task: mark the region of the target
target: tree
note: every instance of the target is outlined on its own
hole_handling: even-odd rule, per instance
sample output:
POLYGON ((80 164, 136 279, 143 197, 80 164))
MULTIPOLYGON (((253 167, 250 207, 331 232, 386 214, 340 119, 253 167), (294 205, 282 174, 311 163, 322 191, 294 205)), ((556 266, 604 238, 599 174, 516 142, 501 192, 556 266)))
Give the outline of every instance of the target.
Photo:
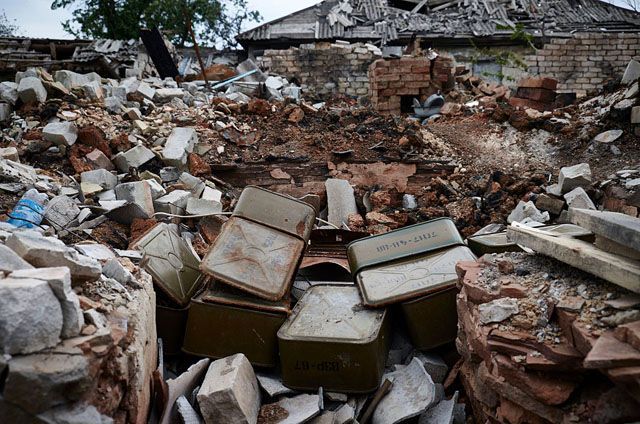
POLYGON ((11 20, 7 18, 6 14, 3 10, 0 16, 0 36, 5 37, 17 36, 19 29, 17 25, 15 20, 11 20))
POLYGON ((247 10, 247 0, 53 0, 52 9, 67 8, 72 10, 73 19, 63 23, 64 30, 77 37, 123 39, 138 38, 140 28, 150 28, 157 27, 166 34, 175 45, 182 47, 192 41, 189 32, 185 16, 189 16, 199 43, 226 47, 236 45, 235 36, 246 22, 258 22, 261 18, 257 11, 247 10))

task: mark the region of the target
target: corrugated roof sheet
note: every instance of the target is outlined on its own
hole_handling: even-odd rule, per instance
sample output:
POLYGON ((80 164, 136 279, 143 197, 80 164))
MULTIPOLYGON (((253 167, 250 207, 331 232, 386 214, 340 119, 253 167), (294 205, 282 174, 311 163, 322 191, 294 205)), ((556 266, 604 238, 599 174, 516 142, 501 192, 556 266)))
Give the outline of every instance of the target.
POLYGON ((237 37, 242 42, 283 38, 296 39, 309 38, 307 34, 314 34, 316 40, 341 38, 348 39, 379 39, 384 43, 395 40, 403 36, 420 35, 456 37, 474 36, 479 37, 505 34, 504 27, 515 28, 518 23, 531 32, 539 32, 543 22, 545 31, 549 36, 553 33, 568 33, 578 31, 640 31, 640 14, 597 0, 450 0, 430 0, 419 14, 389 6, 388 0, 325 0, 314 7, 303 10, 245 32, 237 37))

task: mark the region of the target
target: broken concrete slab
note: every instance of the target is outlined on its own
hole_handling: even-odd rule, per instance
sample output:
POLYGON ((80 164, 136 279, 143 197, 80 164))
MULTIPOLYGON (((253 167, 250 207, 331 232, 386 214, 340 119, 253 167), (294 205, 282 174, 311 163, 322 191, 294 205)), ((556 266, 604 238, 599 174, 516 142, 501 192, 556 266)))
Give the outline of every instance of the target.
POLYGON ((267 373, 263 371, 256 374, 257 379, 262 389, 266 392, 268 396, 272 398, 278 396, 294 393, 294 391, 284 386, 280 377, 274 373, 267 373))
POLYGON ((614 142, 620 138, 624 132, 623 130, 608 130, 610 131, 606 131, 599 134, 594 138, 594 142, 609 144, 614 142))
POLYGON ((120 184, 115 187, 116 198, 119 200, 124 200, 138 205, 148 218, 152 217, 154 213, 154 204, 150 186, 147 181, 135 181, 137 182, 132 182, 120 184))
POLYGON ((113 157, 113 163, 115 164, 119 171, 124 173, 129 172, 129 168, 138 168, 155 158, 155 154, 149 149, 142 145, 138 145, 125 152, 120 152, 113 157))
POLYGON ((75 226, 77 222, 77 218, 80 213, 80 210, 76 202, 68 196, 61 195, 55 197, 49 201, 45 210, 44 219, 58 231, 75 226))
POLYGON ((194 176, 186 172, 183 172, 178 179, 178 183, 183 185, 185 189, 191 192, 195 198, 199 198, 203 192, 205 188, 205 183, 197 177, 194 176))
POLYGON ((35 77, 25 77, 20 80, 17 90, 19 98, 26 104, 38 103, 42 103, 46 101, 47 97, 47 93, 46 89, 39 78, 35 77))
POLYGON ((73 122, 57 122, 48 124, 43 128, 42 135, 45 140, 51 142, 59 146, 72 146, 76 142, 78 135, 78 130, 76 126, 73 122))
POLYGON ((211 424, 219 423, 220 418, 224 417, 226 421, 236 423, 256 423, 260 406, 260 392, 257 380, 252 367, 245 355, 237 354, 232 356, 212 362, 207 372, 201 387, 197 395, 197 400, 202 414, 206 423, 211 424))
POLYGON ((75 249, 66 246, 62 241, 52 237, 37 237, 31 234, 23 233, 14 233, 6 240, 6 245, 31 264, 37 267, 69 267, 74 282, 80 282, 88 280, 93 281, 100 277, 101 273, 101 266, 98 261, 79 254, 75 249))
POLYGON ((18 255, 11 249, 0 243, 0 272, 9 272, 24 269, 31 269, 34 267, 27 262, 18 255))
POLYGON ((634 250, 640 252, 640 219, 624 214, 615 212, 601 211, 574 208, 569 210, 569 217, 570 221, 596 234, 604 237, 634 250))
POLYGON ((479 317, 481 324, 486 324, 498 322, 501 322, 518 313, 519 309, 517 299, 506 297, 493 300, 493 301, 482 304, 478 306, 479 317))
POLYGON ((564 195, 565 200, 569 209, 574 208, 596 210, 596 208, 593 202, 585 191, 582 187, 577 187, 564 195))
POLYGON ((186 424, 199 424, 204 423, 200 416, 189 402, 185 396, 180 396, 176 401, 176 407, 179 418, 181 423, 186 424))
POLYGON ((431 378, 434 383, 443 383, 447 375, 448 371, 448 367, 442 358, 438 355, 434 353, 426 353, 417 351, 413 356, 419 360, 431 378))
POLYGON ((59 342, 63 324, 63 317, 60 303, 47 282, 34 279, 22 279, 6 278, 0 280, 0 322, 0 352, 11 355, 32 353, 54 346, 59 342))
POLYGON ((561 168, 559 175, 558 182, 561 194, 567 193, 577 187, 590 187, 592 180, 592 173, 589 164, 585 163, 581 163, 573 166, 561 168))
POLYGON ((623 75, 621 82, 622 84, 627 85, 631 84, 639 79, 640 79, 640 62, 632 59, 628 64, 623 75))
POLYGON ((192 196, 191 192, 183 190, 175 190, 155 200, 154 204, 157 211, 167 213, 181 215, 185 214, 188 201, 192 196))
POLYGON ((117 281, 123 285, 127 285, 135 280, 133 276, 130 271, 125 268, 118 259, 114 258, 107 261, 102 268, 102 272, 106 277, 111 278, 117 281))
POLYGON ((90 81, 88 77, 84 75, 74 72, 67 70, 60 70, 55 72, 54 76, 54 80, 63 84, 65 88, 70 89, 77 88, 82 86, 90 81))
POLYGON ((180 168, 184 168, 187 162, 187 157, 190 152, 191 154, 198 140, 196 132, 194 128, 188 128, 180 127, 178 128, 174 128, 168 138, 163 150, 162 156, 166 164, 180 168))
POLYGON ((320 405, 321 400, 318 395, 302 394, 291 398, 284 397, 274 404, 266 405, 262 408, 274 408, 282 412, 282 414, 287 416, 283 418, 277 423, 282 424, 294 424, 303 423, 308 421, 320 414, 321 410, 320 405))
POLYGON ((36 354, 32 355, 15 357, 9 361, 9 370, 3 395, 6 400, 13 403, 29 413, 38 414, 58 405, 71 401, 79 400, 93 384, 89 371, 89 363, 83 355, 36 354))
POLYGON ((0 99, 14 106, 19 97, 18 92, 18 84, 10 81, 0 82, 0 99))
POLYGON ((546 211, 554 215, 560 215, 560 214, 564 208, 565 202, 564 200, 545 194, 541 194, 536 198, 535 205, 539 210, 546 211))
POLYGON ((327 194, 328 214, 328 221, 339 228, 343 228, 347 224, 349 215, 354 214, 359 214, 355 200, 354 191, 348 181, 340 179, 326 179, 325 184, 327 194))
POLYGON ((79 243, 74 245, 75 249, 82 254, 88 257, 95 259, 99 261, 105 261, 110 259, 115 258, 115 253, 107 246, 102 244, 96 243, 92 243, 89 242, 85 243, 79 243))
POLYGON ((420 416, 418 424, 452 424, 454 420, 454 411, 458 396, 458 392, 455 392, 453 396, 450 400, 443 400, 420 416))
POLYGON ((95 184, 99 186, 104 190, 114 189, 118 183, 118 177, 105 169, 97 169, 92 171, 88 171, 81 173, 81 181, 84 183, 91 183, 95 184))
POLYGON ((143 81, 139 83, 135 92, 137 94, 149 100, 153 100, 154 96, 155 96, 156 90, 143 81))
POLYGON ((540 230, 521 227, 508 227, 507 232, 507 237, 511 241, 531 249, 541 254, 552 257, 560 261, 587 272, 632 291, 640 294, 640 264, 636 261, 624 258, 601 250, 587 242, 576 239, 563 237, 556 237, 540 230))
POLYGON ((529 220, 541 223, 549 222, 550 217, 548 212, 542 212, 536 208, 535 204, 531 201, 526 202, 520 201, 516 207, 507 218, 507 223, 518 222, 524 222, 525 220, 529 220))
POLYGON ((205 358, 192 365, 183 373, 174 379, 170 379, 166 381, 167 396, 163 411, 158 424, 172 424, 177 422, 178 418, 178 414, 176 402, 180 396, 191 396, 191 394, 197 387, 199 383, 207 371, 211 359, 205 358))
POLYGON ((85 83, 82 87, 83 91, 86 97, 93 101, 101 101, 105 98, 105 94, 101 84, 97 81, 92 81, 85 83))
POLYGON ((389 379, 393 381, 393 386, 390 392, 382 399, 374 412, 371 420, 372 424, 393 424, 418 416, 427 410, 434 404, 436 397, 436 387, 431 378, 417 358, 414 358, 407 366, 400 369, 384 375, 383 379, 389 379))
POLYGON ((188 198, 186 208, 186 213, 189 215, 196 215, 200 216, 207 215, 211 215, 222 212, 222 205, 221 203, 204 199, 188 198))
POLYGON ((63 320, 62 332, 61 333, 62 338, 68 338, 78 336, 84 324, 84 320, 78 297, 71 289, 71 275, 68 267, 58 267, 54 268, 47 268, 29 269, 14 271, 9 277, 19 279, 24 278, 46 281, 60 303, 63 320))

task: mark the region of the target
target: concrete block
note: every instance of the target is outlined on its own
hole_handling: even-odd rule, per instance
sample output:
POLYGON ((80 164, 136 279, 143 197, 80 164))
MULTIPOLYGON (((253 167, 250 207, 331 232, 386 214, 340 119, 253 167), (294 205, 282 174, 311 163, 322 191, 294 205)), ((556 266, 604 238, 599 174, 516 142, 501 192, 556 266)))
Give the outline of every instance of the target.
POLYGON ((205 185, 203 181, 196 177, 186 172, 183 172, 178 179, 178 183, 184 185, 185 189, 191 192, 195 198, 199 198, 204 191, 205 185))
POLYGON ((358 212, 353 189, 348 181, 339 179, 329 179, 325 181, 325 185, 327 194, 328 212, 328 221, 332 224, 340 228, 348 222, 348 216, 351 214, 357 214, 358 212))
POLYGON ((218 424, 222 422, 247 424, 256 423, 260 406, 260 393, 258 383, 253 369, 247 358, 242 354, 238 354, 212 362, 206 374, 201 387, 197 395, 197 400, 202 414, 207 424, 218 424))
POLYGON ((76 126, 73 122, 58 122, 48 124, 45 126, 42 133, 45 140, 60 146, 72 146, 76 142, 78 134, 78 130, 76 126))
POLYGON ((24 269, 31 269, 34 267, 24 260, 11 249, 0 243, 0 272, 4 272, 7 273, 13 271, 24 269))
POLYGON ((183 215, 186 213, 186 209, 189 199, 193 197, 191 192, 183 190, 175 190, 155 200, 154 205, 158 212, 163 212, 172 214, 183 215))
POLYGON ((8 401, 17 405, 29 413, 38 414, 58 405, 79 400, 91 387, 93 383, 89 370, 88 360, 82 355, 46 354, 36 354, 27 356, 15 357, 9 361, 9 371, 3 396, 8 401))
POLYGON ((91 100, 96 101, 101 101, 105 98, 105 94, 103 89, 101 83, 97 81, 90 81, 82 86, 85 96, 91 100))
POLYGON ((96 169, 98 170, 88 171, 81 173, 81 182, 86 182, 96 184, 101 187, 105 190, 114 189, 118 183, 118 179, 116 175, 104 169, 96 169))
POLYGON ((136 90, 136 93, 149 100, 153 100, 154 96, 155 96, 156 90, 151 87, 146 83, 141 81, 136 90))
POLYGON ((573 208, 569 210, 569 217, 570 221, 592 232, 597 235, 604 237, 638 252, 640 252, 640 219, 636 218, 620 213, 604 211, 599 211, 573 208))
POLYGON ((507 218, 507 223, 533 221, 543 223, 550 221, 550 217, 548 212, 542 212, 538 210, 532 201, 525 202, 520 200, 516 207, 507 218))
POLYGON ((187 215, 211 215, 217 213, 222 212, 222 204, 218 202, 204 199, 200 199, 191 197, 187 200, 186 211, 187 215))
POLYGON ((84 320, 78 297, 72 290, 71 285, 71 275, 70 270, 66 267, 56 267, 54 268, 47 268, 27 269, 15 271, 10 275, 10 278, 21 279, 34 279, 47 282, 49 286, 60 303, 63 320, 61 335, 63 339, 78 336, 84 324, 84 320))
POLYGON ((184 91, 179 88, 164 88, 156 90, 154 99, 160 103, 168 102, 175 98, 180 98, 184 97, 184 91))
POLYGON ((109 96, 104 99, 104 103, 105 109, 109 111, 110 113, 117 114, 121 112, 124 106, 122 102, 119 98, 113 96, 109 96))
POLYGON ((458 392, 456 392, 450 400, 444 400, 439 403, 420 416, 418 424, 453 424, 455 407, 458 397, 458 392))
POLYGON ((111 278, 117 281, 123 285, 127 285, 135 280, 133 276, 130 271, 125 268, 119 261, 118 259, 114 258, 106 262, 102 268, 102 272, 106 277, 111 278))
POLYGON ((155 155, 151 150, 142 145, 138 145, 125 152, 121 152, 114 156, 113 161, 119 171, 126 173, 129 172, 129 168, 137 168, 153 159, 155 155))
POLYGON ((86 155, 86 158, 92 166, 93 168, 98 169, 104 169, 108 171, 111 171, 115 169, 115 167, 111 161, 103 152, 98 149, 96 149, 86 155))
POLYGON ((543 211, 547 211, 554 215, 559 215, 562 211, 565 204, 564 200, 551 196, 544 194, 540 194, 537 198, 535 202, 535 206, 539 209, 543 211))
POLYGON ((0 158, 13 161, 18 163, 20 162, 19 157, 18 150, 14 147, 8 147, 6 148, 0 148, 0 158))
POLYGON ((42 83, 39 78, 35 77, 26 77, 21 79, 17 90, 19 97, 23 103, 27 104, 36 103, 42 103, 46 101, 47 97, 47 91, 42 83))
POLYGON ((101 244, 93 242, 83 242, 83 243, 74 244, 74 248, 81 254, 99 261, 103 261, 115 258, 115 254, 108 246, 101 244))
POLYGON ((74 226, 77 222, 77 218, 80 213, 80 209, 73 199, 64 195, 59 195, 50 200, 45 209, 44 219, 58 231, 74 226))
POLYGON ((153 197, 151 191, 150 184, 146 181, 138 181, 136 182, 132 182, 120 184, 115 187, 116 199, 119 200, 124 200, 137 205, 144 211, 149 219, 154 213, 153 197))
POLYGON ((14 106, 19 97, 18 92, 18 84, 10 81, 0 82, 0 99, 14 106))
POLYGON ((640 79, 640 62, 635 60, 631 60, 628 64, 623 75, 621 83, 627 85, 631 84, 639 79, 640 79))
POLYGON ((154 179, 146 179, 150 186, 152 194, 152 196, 154 200, 165 195, 166 193, 166 189, 159 182, 154 179))
POLYGON ((95 260, 80 254, 74 249, 66 246, 64 243, 56 238, 37 236, 31 233, 14 233, 6 240, 6 245, 10 248, 25 260, 34 266, 39 267, 68 267, 71 273, 72 282, 93 281, 100 277, 101 273, 101 264, 95 260))
POLYGON ((587 209, 595 210, 597 209, 592 201, 589 197, 587 193, 581 187, 577 187, 568 193, 564 195, 568 208, 572 208, 587 209))
POLYGON ((55 71, 54 80, 63 84, 65 88, 69 90, 80 87, 90 82, 89 78, 87 76, 74 72, 66 70, 55 71))
MULTIPOLYGON (((54 346, 59 342, 63 324, 63 318, 60 304, 47 282, 34 279, 21 279, 5 278, 0 281, 0 323, 0 352, 12 355, 33 353, 54 346)), ((3 395, 7 396, 7 386, 3 395)))
POLYGON ((184 168, 187 162, 188 154, 193 152, 194 147, 198 140, 196 131, 192 128, 175 128, 170 134, 164 147, 162 156, 167 165, 184 168))
POLYGON ((566 193, 577 187, 587 187, 591 185, 592 180, 592 176, 589 164, 585 163, 581 163, 573 166, 561 168, 559 175, 558 182, 559 187, 562 194, 566 193))

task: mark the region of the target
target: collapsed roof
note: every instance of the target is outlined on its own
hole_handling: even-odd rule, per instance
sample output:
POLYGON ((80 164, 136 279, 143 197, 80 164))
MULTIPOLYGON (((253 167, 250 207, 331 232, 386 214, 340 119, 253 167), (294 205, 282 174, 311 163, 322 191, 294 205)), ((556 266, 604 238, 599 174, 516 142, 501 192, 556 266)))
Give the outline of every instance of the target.
POLYGON ((237 39, 243 46, 268 41, 309 41, 339 39, 355 41, 380 41, 385 44, 396 40, 410 38, 415 35, 430 38, 508 37, 518 25, 535 36, 552 35, 567 35, 574 32, 603 31, 619 32, 640 30, 640 14, 597 0, 406 0, 400 3, 389 0, 325 0, 313 6, 286 16, 240 34, 237 39), (402 4, 409 7, 409 11, 398 7, 402 4))

